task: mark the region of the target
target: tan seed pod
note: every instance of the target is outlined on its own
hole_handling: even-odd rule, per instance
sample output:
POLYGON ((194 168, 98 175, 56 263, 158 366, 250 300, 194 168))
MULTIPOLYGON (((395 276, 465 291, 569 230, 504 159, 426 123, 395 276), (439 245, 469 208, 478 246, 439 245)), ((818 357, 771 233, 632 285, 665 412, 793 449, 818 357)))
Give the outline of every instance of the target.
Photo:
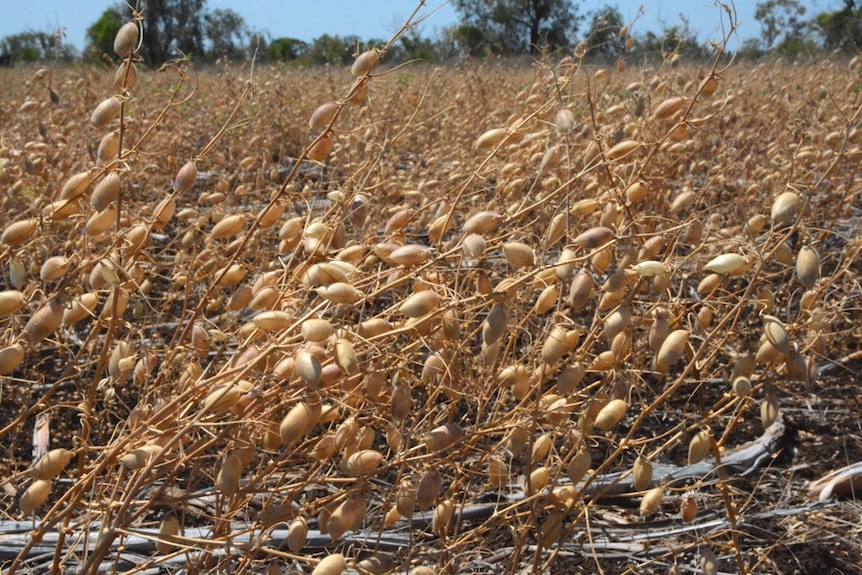
POLYGON ((60 199, 64 199, 69 200, 76 199, 84 193, 92 182, 92 178, 89 171, 84 171, 73 175, 65 183, 60 194, 60 199))
POLYGON ((46 501, 51 489, 51 481, 40 479, 33 482, 25 491, 22 495, 19 503, 22 514, 28 516, 34 513, 36 509, 46 501))
POLYGON ((474 147, 478 150, 482 150, 495 148, 501 145, 507 139, 510 134, 509 130, 505 128, 496 128, 485 131, 476 141, 474 147))
POLYGON ((720 274, 716 273, 711 273, 703 278, 699 283, 696 289, 697 292, 701 297, 706 298, 714 292, 719 287, 721 280, 720 274))
POLYGON ((566 149, 562 143, 549 148, 543 155, 540 163, 539 172, 541 174, 546 174, 559 166, 564 156, 566 149))
POLYGON ((5 290, 0 292, 0 317, 4 317, 20 310, 27 302, 27 298, 22 292, 15 290, 5 290))
POLYGON ((681 516, 684 522, 689 523, 693 522, 697 515, 698 510, 696 498, 693 495, 689 494, 684 496, 681 505, 681 516))
POLYGON ((351 88, 348 96, 345 101, 352 106, 361 106, 366 101, 368 90, 368 83, 367 79, 361 78, 357 78, 354 82, 351 88))
POLYGON ((307 151, 307 157, 310 161, 322 163, 327 157, 331 151, 334 143, 334 136, 331 132, 327 132, 318 137, 309 147, 307 151))
POLYGON ((404 480, 400 483, 396 498, 396 508, 402 517, 409 518, 413 515, 414 508, 416 504, 417 492, 415 485, 409 480, 404 480))
POLYGON ((573 112, 567 108, 561 108, 556 112, 554 122, 556 131, 562 133, 570 132, 575 126, 575 118, 573 112))
POLYGON ((244 216, 241 214, 234 214, 223 218, 212 228, 209 235, 213 239, 222 239, 234 236, 240 232, 244 226, 244 216))
POLYGON ((664 489, 662 486, 658 486, 651 489, 645 493, 641 501, 639 510, 642 517, 645 517, 653 514, 659 507, 662 501, 664 493, 664 489))
POLYGON ((764 429, 768 428, 777 420, 779 412, 779 404, 777 396, 773 393, 769 392, 761 402, 760 407, 761 419, 764 429))
POLYGON ((677 364, 682 357, 687 346, 690 335, 689 330, 675 330, 668 335, 664 340, 656 356, 656 371, 663 372, 677 364))
POLYGON ((21 342, 16 342, 1 349, 0 350, 0 376, 4 376, 10 374, 20 365, 24 358, 25 349, 21 342))
POLYGON ((335 360, 337 365, 343 372, 349 376, 360 373, 361 367, 356 353, 352 344, 349 340, 342 338, 338 338, 334 344, 335 360))
POLYGON ((289 525, 287 538, 288 548, 294 553, 299 553, 305 545, 308 533, 308 527, 305 519, 300 517, 293 520, 289 525))
POLYGON ((547 549, 553 546, 559 539, 562 532, 564 517, 563 513, 559 511, 551 511, 541 525, 537 539, 540 546, 547 549))
POLYGON ((730 253, 720 255, 714 258, 704 266, 704 270, 718 274, 726 274, 734 272, 738 269, 747 264, 748 260, 742 255, 734 253, 730 253))
POLYGON ((652 277, 666 274, 670 271, 666 264, 652 260, 645 260, 633 266, 632 269, 645 277, 652 277))
POLYGON ((320 419, 322 411, 322 407, 320 403, 314 403, 300 402, 292 408, 284 417, 279 427, 279 432, 283 446, 290 446, 297 442, 311 432, 320 419))
POLYGON ((40 480, 51 480, 57 477, 62 470, 69 462, 72 459, 73 453, 67 449, 61 448, 51 450, 47 453, 35 464, 29 469, 29 474, 33 479, 40 480))
POLYGON ((340 553, 335 553, 329 555, 321 560, 314 568, 311 575, 339 575, 347 569, 347 565, 344 556, 340 553))
POLYGON ((144 468, 149 463, 152 458, 162 450, 162 446, 155 443, 149 443, 133 450, 120 458, 119 463, 128 469, 133 470, 144 468))
POLYGON ((509 242, 502 245, 504 255, 509 265, 516 268, 532 266, 535 261, 535 253, 531 247, 521 242, 509 242))
POLYGON ((441 451, 446 449, 451 446, 462 438, 464 434, 463 430, 455 424, 447 423, 436 428, 425 435, 422 440, 426 447, 430 451, 441 451))
POLYGON ((483 211, 473 215, 466 220, 462 227, 463 234, 486 234, 494 231, 502 219, 501 215, 492 211, 483 211))
POLYGON ((643 201, 646 197, 649 191, 649 189, 645 182, 641 181, 636 181, 629 185, 625 190, 626 199, 633 204, 637 204, 643 201))
POLYGON ((752 388, 751 382, 749 378, 745 376, 739 376, 734 378, 732 382, 732 389, 735 395, 741 398, 747 397, 750 393, 752 388))
POLYGON ((396 249, 389 255, 389 259, 396 265, 413 266, 422 264, 429 260, 433 255, 429 247, 417 244, 407 244, 396 249))
POLYGON ((425 316, 436 308, 440 303, 442 299, 440 295, 432 290, 424 290, 415 293, 410 296, 400 304, 398 306, 398 310, 411 318, 417 318, 425 316))
POLYGON ((356 563, 357 571, 371 575, 382 575, 394 571, 396 565, 394 557, 388 554, 374 554, 356 563))
POLYGON ((371 49, 363 52, 357 56, 351 66, 351 74, 355 77, 364 76, 370 72, 378 62, 381 53, 375 49, 371 49))
POLYGON ((226 268, 223 268, 215 273, 218 278, 217 285, 224 287, 228 287, 236 285, 246 277, 247 273, 245 267, 241 264, 233 264, 226 268))
POLYGON ((512 428, 507 438, 507 448, 512 455, 516 457, 522 453, 526 446, 530 436, 530 432, 526 427, 517 426, 512 428))
POLYGON ((52 256, 44 262, 40 269, 40 279, 44 282, 56 281, 64 276, 71 266, 71 262, 66 256, 52 256))
POLYGON ((101 179, 94 189, 92 195, 90 195, 90 204, 95 210, 100 212, 106 208, 120 195, 120 175, 116 172, 112 172, 101 179))
POLYGON ((505 334, 508 324, 508 318, 505 308, 500 304, 496 304, 482 323, 482 339, 485 344, 490 345, 496 342, 505 334))
POLYGON ((462 247, 465 255, 469 258, 477 259, 483 257, 485 251, 487 246, 487 242, 483 236, 475 233, 470 233, 463 238, 462 247))
POLYGON ((301 328, 301 334, 304 340, 317 343, 325 341, 331 337, 334 332, 334 328, 328 320, 320 318, 311 318, 303 321, 301 328))
MULTIPOLYGON (((281 294, 278 289, 272 286, 265 286, 255 293, 251 286, 246 286, 248 290, 247 294, 235 292, 238 301, 231 303, 231 306, 239 306, 234 309, 240 309, 247 306, 250 310, 269 310, 277 305, 281 294), (245 301, 244 305, 240 305, 240 301, 245 301)), ((285 317, 281 314, 288 314, 280 309, 277 314, 258 314, 260 325, 256 324, 258 328, 268 331, 284 329, 293 324, 292 320, 285 326, 284 321, 285 317), (268 329, 272 327, 276 329, 268 329)))
POLYGON ((399 382, 394 385, 393 388, 390 403, 390 409, 393 420, 397 422, 403 422, 409 414, 412 404, 412 400, 409 387, 399 382))
POLYGON ((176 209, 176 203, 173 196, 169 196, 162 199, 153 211, 152 222, 152 228, 157 231, 162 231, 174 216, 176 209))
POLYGON ((586 374, 586 370, 580 362, 575 363, 563 369, 557 379, 556 385, 559 393, 564 394, 569 394, 573 392, 581 382, 586 374))
POLYGON ((634 488, 638 491, 644 490, 649 486, 652 481, 653 469, 652 463, 646 458, 641 455, 637 457, 634 463, 632 472, 633 484, 634 488))
POLYGON ((607 350, 600 353, 595 359, 591 367, 592 370, 602 372, 610 369, 616 365, 617 359, 612 350, 607 350))
POLYGON ((774 316, 768 315, 763 315, 763 328, 767 341, 781 353, 787 356, 790 352, 790 344, 788 335, 781 320, 774 316))
POLYGON ((219 413, 227 410, 237 403, 242 395, 251 388, 250 382, 246 382, 241 385, 239 381, 237 384, 231 383, 216 386, 206 397, 203 404, 203 409, 211 413, 219 413))
POLYGON ((703 575, 718 575, 719 561, 715 553, 711 547, 706 546, 701 549, 701 560, 700 562, 703 575))
POLYGON ((796 219, 802 206, 801 200, 798 194, 792 191, 786 191, 777 196, 773 202, 771 209, 771 218, 776 225, 791 225, 796 219))
POLYGON ((118 68, 113 81, 113 87, 115 91, 119 93, 124 91, 133 89, 136 84, 137 76, 137 69, 135 65, 128 60, 124 60, 118 68))
POLYGON ((796 270, 797 276, 801 284, 807 289, 812 289, 815 285, 820 276, 820 262, 819 255, 815 249, 809 245, 806 245, 801 248, 796 260, 796 270))
POLYGON ((735 363, 732 372, 732 379, 740 376, 751 377, 756 367, 756 362, 754 356, 747 354, 746 355, 740 356, 735 363))
POLYGON ((541 463, 548 457, 552 444, 551 437, 545 433, 538 436, 535 440, 532 447, 530 459, 531 463, 534 465, 541 463))
POLYGON ((113 46, 115 53, 121 58, 125 58, 131 54, 138 44, 138 26, 133 22, 127 22, 120 27, 115 37, 113 46))
POLYGON ((288 312, 277 310, 270 310, 257 313, 252 320, 253 324, 259 329, 266 331, 278 331, 285 330, 294 323, 293 316, 288 312))
POLYGON ((179 534, 180 527, 179 522, 174 514, 170 513, 165 516, 160 523, 159 532, 159 537, 156 543, 156 551, 160 554, 166 554, 170 553, 176 548, 176 544, 173 542, 175 537, 179 534))
POLYGON ((766 364, 779 360, 780 351, 773 346, 765 337, 761 342, 755 355, 755 360, 756 364, 766 364))
POLYGON ((544 315, 556 306, 559 296, 559 287, 555 284, 551 284, 544 288, 538 297, 535 304, 534 308, 536 315, 544 315))
POLYGON ((316 133, 322 131, 331 123, 339 109, 339 105, 333 101, 319 105, 312 114, 309 120, 309 131, 316 133))
POLYGON ((90 118, 91 124, 97 128, 103 128, 116 118, 118 117, 120 110, 120 100, 115 96, 111 96, 102 101, 93 111, 90 118))
POLYGON ((442 487, 442 476, 438 470, 431 468, 426 471, 421 477, 416 489, 416 501, 421 511, 429 510, 440 495, 442 487))
POLYGON ((689 443, 688 456, 688 465, 692 465, 704 460, 708 454, 711 448, 711 435, 709 431, 705 429, 703 429, 693 436, 689 443))
POLYGON ((566 475, 575 486, 582 480, 589 470, 592 463, 591 456, 588 448, 584 448, 577 452, 577 454, 571 459, 566 468, 566 475))
POLYGON ((704 78, 700 83, 698 87, 698 91, 701 96, 708 98, 712 96, 717 90, 719 85, 718 79, 715 75, 711 75, 704 78))
POLYGON ((661 102, 655 109, 653 113, 653 120, 660 120, 665 119, 677 113, 681 109, 684 102, 682 98, 678 97, 671 97, 661 102))
POLYGON ((104 136, 100 141, 97 151, 97 157, 100 162, 107 163, 117 158, 119 152, 120 136, 118 131, 112 131, 104 136))
POLYGON ((64 306, 58 297, 52 297, 45 305, 32 315, 25 327, 25 331, 31 344, 39 343, 53 333, 60 325, 62 321, 64 310, 64 306))
POLYGON ((383 455, 374 450, 368 449, 364 449, 356 452, 349 456, 345 462, 345 472, 352 477, 357 477, 369 474, 373 472, 379 467, 383 460, 383 455))
POLYGON ((615 236, 613 230, 604 226, 597 226, 582 233, 574 239, 574 243, 580 247, 589 250, 594 250, 606 245, 613 240, 615 236))
POLYGON ((571 284, 568 302, 571 307, 576 311, 583 309, 588 302, 595 288, 595 282, 589 272, 581 270, 574 277, 571 284))
POLYGON ((549 365, 555 365, 562 357, 566 353, 570 350, 568 344, 567 331, 563 325, 556 325, 551 331, 544 341, 541 352, 542 360, 549 365))
POLYGON ((322 367, 318 358, 307 349, 299 349, 294 356, 295 368, 295 372, 304 382, 309 388, 314 389, 318 386, 322 376, 322 367))
POLYGON ((355 530, 360 528, 367 512, 367 505, 363 497, 358 494, 352 494, 333 510, 326 523, 326 527, 332 541, 339 539, 346 532, 355 530))
POLYGON ((786 358, 785 368, 787 373, 788 378, 792 381, 802 383, 807 386, 810 384, 808 365, 807 364, 804 357, 797 351, 792 349, 786 358))
POLYGON ((607 158, 612 161, 620 159, 630 155, 634 152, 641 146, 640 142, 633 140, 625 140, 618 143, 608 150, 606 153, 607 158))
POLYGON ((594 426, 603 431, 608 431, 618 424, 627 411, 628 405, 623 399, 613 399, 599 411, 595 419, 594 426))
POLYGON ((352 304, 360 300, 363 296, 362 292, 358 290, 351 284, 343 282, 336 282, 328 285, 319 287, 315 290, 320 297, 332 303, 339 304, 352 304))
POLYGON ((648 260, 654 258, 661 250, 664 246, 664 237, 661 235, 655 235, 647 239, 641 247, 638 252, 637 260, 640 261, 648 260))
POLYGON ((17 290, 21 290, 25 286, 27 279, 27 272, 22 261, 15 256, 9 258, 8 272, 10 284, 17 290))
POLYGON ((447 528, 454 514, 455 509, 454 502, 450 499, 445 499, 436 505, 432 518, 432 531, 439 533, 444 532, 447 528))
POLYGON ((16 221, 8 225, 0 236, 0 244, 12 246, 18 245, 26 240, 35 232, 38 223, 38 219, 27 219, 16 221))
POLYGON ((218 491, 227 496, 231 496, 238 490, 243 467, 241 460, 237 455, 231 454, 224 459, 217 475, 215 486, 218 491))

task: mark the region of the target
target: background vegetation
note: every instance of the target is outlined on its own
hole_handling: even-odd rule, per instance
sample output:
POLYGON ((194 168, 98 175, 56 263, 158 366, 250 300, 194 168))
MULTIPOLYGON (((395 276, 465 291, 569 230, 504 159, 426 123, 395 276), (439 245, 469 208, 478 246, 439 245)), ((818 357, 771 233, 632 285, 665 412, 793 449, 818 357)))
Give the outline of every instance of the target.
MULTIPOLYGON (((586 41, 591 58, 615 58, 621 51, 612 31, 625 23, 618 8, 610 4, 585 14, 574 0, 455 0, 461 22, 427 38, 414 27, 389 49, 389 62, 398 63, 414 59, 437 62, 465 56, 517 55, 561 51, 586 41)), ((219 60, 238 62, 249 60, 255 53, 258 61, 285 62, 302 65, 345 64, 364 47, 384 45, 384 39, 325 34, 308 42, 297 38, 274 37, 266 30, 250 30, 240 14, 230 9, 209 9, 206 0, 153 0, 146 11, 144 44, 140 55, 151 67, 181 54, 201 64, 219 60)), ((752 59, 768 54, 798 55, 834 51, 853 52, 862 31, 862 7, 854 0, 845 0, 842 9, 810 14, 799 0, 765 0, 757 4, 755 16, 762 30, 759 38, 743 38, 739 54, 752 59)), ((82 55, 64 41, 60 32, 25 31, 0 39, 0 63, 87 60, 110 58, 113 36, 130 14, 127 4, 119 3, 109 8, 87 29, 87 43, 82 55)), ((673 52, 694 58, 705 58, 709 53, 684 23, 659 30, 634 30, 628 53, 652 56, 673 52)))

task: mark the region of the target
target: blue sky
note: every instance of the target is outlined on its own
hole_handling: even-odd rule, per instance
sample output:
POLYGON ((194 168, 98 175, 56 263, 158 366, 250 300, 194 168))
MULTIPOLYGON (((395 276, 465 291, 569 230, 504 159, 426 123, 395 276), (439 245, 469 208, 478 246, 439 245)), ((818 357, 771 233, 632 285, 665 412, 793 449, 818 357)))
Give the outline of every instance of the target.
MULTIPOLYGON (((230 8, 241 14, 252 29, 268 30, 272 37, 293 37, 308 41, 325 33, 342 36, 355 34, 363 38, 389 38, 419 3, 413 0, 207 0, 209 9, 230 8)), ((0 0, 0 37, 28 30, 48 31, 61 27, 66 29, 66 40, 79 48, 83 47, 86 30, 114 0, 0 0)), ((662 28, 680 24, 680 14, 684 14, 700 40, 719 39, 721 32, 719 26, 720 12, 710 0, 585 0, 577 3, 581 13, 588 13, 608 4, 617 6, 627 21, 636 16, 639 6, 644 5, 645 16, 634 26, 634 33, 659 32, 662 28)), ((423 36, 431 36, 446 26, 457 23, 457 14, 453 7, 442 0, 426 0, 425 14, 439 7, 419 28, 423 36)), ((753 19, 757 0, 735 0, 739 22, 739 43, 748 37, 759 37, 759 24, 753 19)), ((842 4, 841 0, 801 0, 812 15, 822 11, 839 9, 842 4)))

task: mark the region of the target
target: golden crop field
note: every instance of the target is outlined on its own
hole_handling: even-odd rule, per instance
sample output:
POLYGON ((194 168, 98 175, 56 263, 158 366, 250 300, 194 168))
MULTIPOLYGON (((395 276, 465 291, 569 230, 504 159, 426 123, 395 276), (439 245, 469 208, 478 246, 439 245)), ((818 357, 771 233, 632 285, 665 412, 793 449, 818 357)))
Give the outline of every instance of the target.
POLYGON ((251 66, 198 69, 181 59, 154 71, 135 65, 135 41, 118 42, 119 66, 0 70, 0 438, 0 562, 3 573, 462 573, 860 573, 859 465, 819 482, 827 473, 862 461, 858 392, 860 297, 860 60, 734 62, 717 46, 715 60, 695 63, 671 54, 664 60, 598 66, 582 54, 520 62, 495 59, 391 68, 376 50, 359 55, 352 69, 251 66))

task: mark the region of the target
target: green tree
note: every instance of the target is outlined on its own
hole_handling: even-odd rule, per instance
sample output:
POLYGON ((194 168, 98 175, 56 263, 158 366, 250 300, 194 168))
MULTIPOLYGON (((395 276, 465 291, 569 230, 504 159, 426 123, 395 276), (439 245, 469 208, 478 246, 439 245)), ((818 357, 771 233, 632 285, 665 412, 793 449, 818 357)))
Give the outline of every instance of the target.
POLYGON ((275 61, 292 61, 300 58, 309 52, 309 43, 298 39, 282 37, 274 40, 268 44, 266 54, 268 60, 275 61))
POLYGON ((496 53, 536 53, 544 46, 553 49, 570 46, 577 31, 579 20, 576 5, 570 0, 454 0, 454 4, 461 17, 462 30, 470 40, 469 45, 475 47, 475 33, 479 32, 484 39, 478 46, 488 45, 496 53))
POLYGON ((52 34, 40 31, 28 31, 4 37, 0 42, 0 52, 9 65, 21 62, 25 63, 51 60, 70 61, 77 57, 77 50, 70 44, 62 42, 62 33, 58 31, 52 34))
POLYGON ((616 7, 606 6, 590 15, 590 27, 586 38, 588 54, 599 55, 609 58, 617 56, 621 51, 622 46, 619 37, 620 30, 624 24, 622 15, 616 7))
POLYGON ((188 56, 201 56, 205 54, 204 44, 205 34, 206 0, 147 0, 144 12, 144 31, 142 55, 150 65, 157 66, 176 56, 174 49, 188 56))
POLYGON ((850 51, 856 48, 862 41, 862 7, 857 7, 854 0, 844 0, 844 7, 840 10, 829 12, 822 12, 815 17, 813 23, 815 32, 820 36, 824 48, 831 50, 840 49, 846 51, 850 51))
POLYGON ((766 0, 756 5, 755 18, 760 24, 761 30, 761 37, 765 50, 770 50, 776 47, 776 42, 782 37, 782 43, 789 45, 802 41, 807 22, 803 18, 807 9, 797 0, 766 0))
POLYGON ((314 39, 309 49, 306 57, 310 63, 319 65, 330 64, 346 65, 352 61, 353 47, 353 43, 350 37, 343 38, 337 35, 331 36, 326 33, 321 36, 314 39))
POLYGON ((211 54, 213 58, 226 58, 230 60, 242 60, 245 56, 245 50, 250 33, 241 15, 230 9, 216 9, 205 15, 206 35, 211 45, 211 54))
POLYGON ((103 53, 113 57, 113 42, 118 30, 128 19, 124 14, 124 9, 122 5, 116 5, 106 9, 102 14, 98 20, 89 27, 86 32, 86 44, 85 53, 91 57, 99 58, 103 53))

